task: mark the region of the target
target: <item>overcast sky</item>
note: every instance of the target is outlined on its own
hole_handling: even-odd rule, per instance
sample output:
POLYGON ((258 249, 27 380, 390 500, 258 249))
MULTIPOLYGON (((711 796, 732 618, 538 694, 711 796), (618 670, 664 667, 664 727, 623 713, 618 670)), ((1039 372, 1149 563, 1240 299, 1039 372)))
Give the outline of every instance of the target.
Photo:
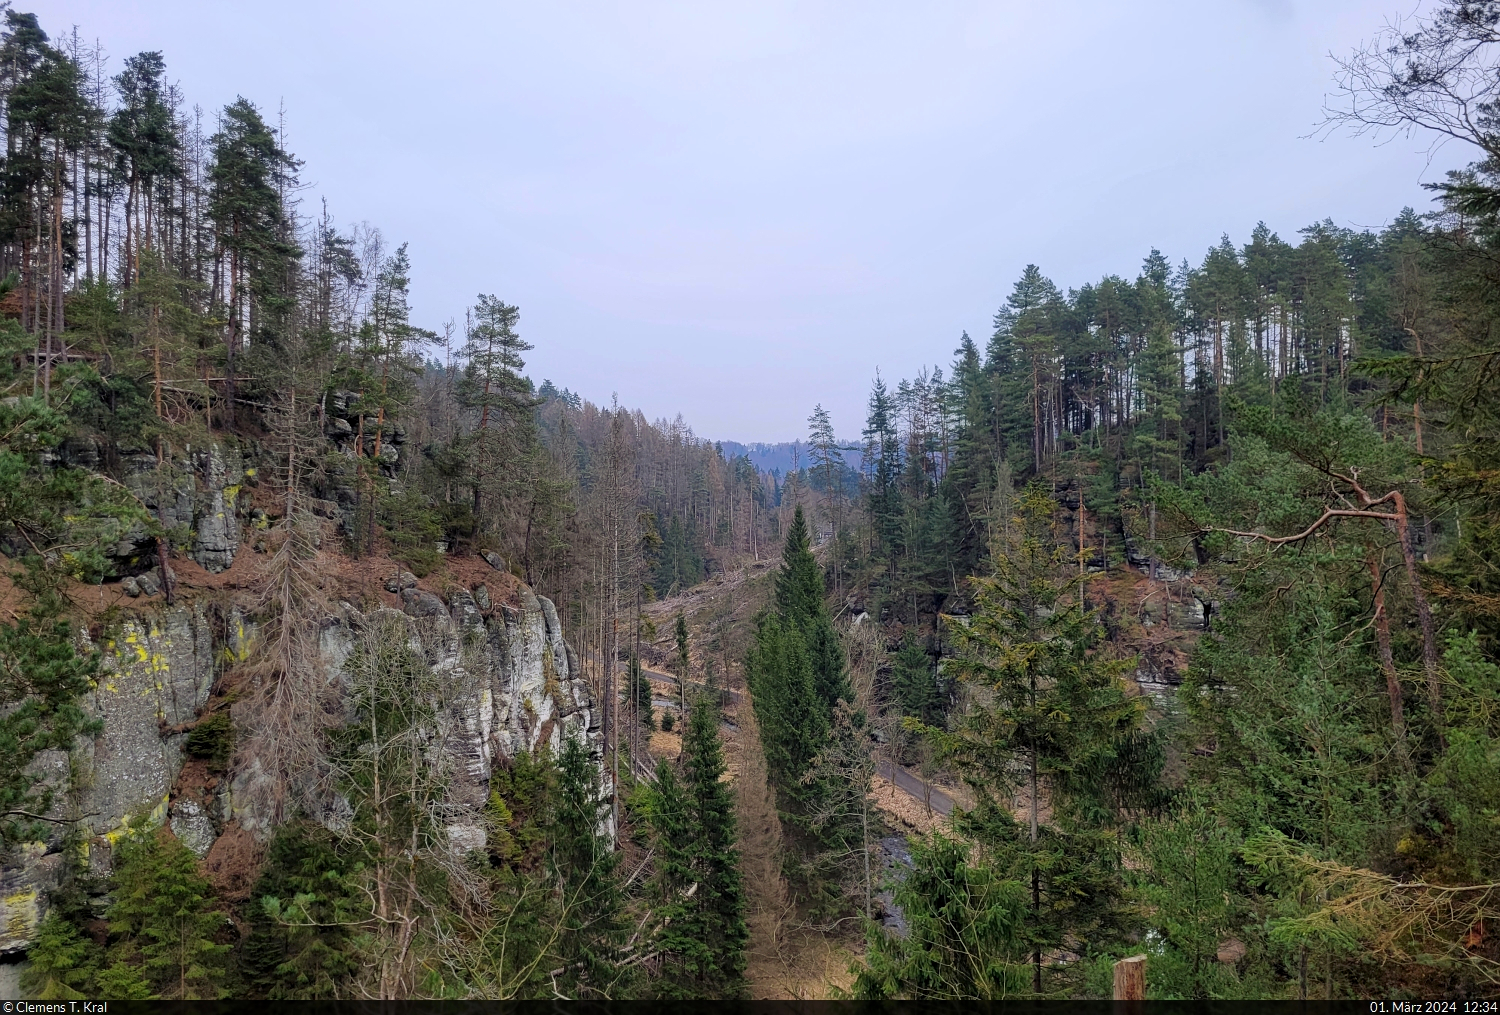
POLYGON ((1289 240, 1314 219, 1377 229, 1407 204, 1427 209, 1420 183, 1469 158, 1456 145, 1429 162, 1418 140, 1309 139, 1334 73, 1328 54, 1346 52, 1416 0, 1189 0, 1185 2, 848 2, 394 3, 16 0, 56 36, 74 26, 103 43, 115 71, 130 53, 158 48, 189 99, 210 111, 243 94, 272 117, 284 100, 289 145, 305 162, 308 208, 324 197, 340 225, 367 221, 411 248, 415 322, 436 329, 485 291, 520 306, 530 372, 604 403, 612 396, 655 417, 682 414, 701 436, 745 441, 794 439, 816 401, 828 407, 841 434, 857 435, 874 371, 893 379, 949 360, 964 329, 981 342, 1018 273, 1031 261, 1065 289, 1113 272, 1133 277, 1149 248, 1196 262, 1225 231, 1240 244, 1260 219, 1289 240))

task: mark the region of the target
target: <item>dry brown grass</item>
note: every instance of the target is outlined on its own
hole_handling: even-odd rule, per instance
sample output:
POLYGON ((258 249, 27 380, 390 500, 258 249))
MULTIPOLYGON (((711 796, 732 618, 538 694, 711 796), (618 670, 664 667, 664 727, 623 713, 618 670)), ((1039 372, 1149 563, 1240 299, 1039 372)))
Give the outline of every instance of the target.
POLYGON ((880 775, 872 777, 871 799, 877 809, 902 831, 922 834, 948 824, 948 819, 927 807, 924 802, 911 796, 880 775))
POLYGON ((759 1000, 817 1000, 831 998, 836 990, 848 991, 854 981, 851 967, 860 957, 861 942, 854 939, 837 939, 810 929, 798 929, 790 932, 783 938, 780 950, 768 953, 751 950, 747 973, 752 998, 759 1000))
POLYGON ((649 750, 653 759, 675 759, 681 754, 682 746, 681 736, 674 726, 674 731, 670 733, 658 729, 652 732, 649 744, 649 750))

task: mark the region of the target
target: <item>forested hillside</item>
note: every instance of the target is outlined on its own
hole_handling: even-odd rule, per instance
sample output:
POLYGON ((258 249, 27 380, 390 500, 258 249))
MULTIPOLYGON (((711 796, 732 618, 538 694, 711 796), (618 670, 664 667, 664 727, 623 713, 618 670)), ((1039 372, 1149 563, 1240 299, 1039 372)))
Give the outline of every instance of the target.
POLYGON ((1474 147, 1476 161, 1373 231, 1316 223, 1285 240, 1262 223, 1180 263, 1152 248, 1135 270, 1064 289, 1031 265, 1002 299, 990 335, 959 337, 950 362, 872 386, 860 445, 849 447, 819 404, 788 467, 757 468, 791 447, 724 443, 528 376, 522 310, 489 293, 441 321, 414 321, 408 295, 421 253, 306 196, 280 122, 246 98, 212 112, 189 105, 155 51, 119 62, 7 9, 0 58, 6 143, 0 193, 0 775, 1 989, 41 998, 1108 998, 1115 961, 1144 953, 1152 998, 1484 998, 1500 983, 1500 267, 1500 137, 1493 122, 1498 4, 1454 3, 1340 63, 1345 100, 1330 129, 1435 130, 1474 147))

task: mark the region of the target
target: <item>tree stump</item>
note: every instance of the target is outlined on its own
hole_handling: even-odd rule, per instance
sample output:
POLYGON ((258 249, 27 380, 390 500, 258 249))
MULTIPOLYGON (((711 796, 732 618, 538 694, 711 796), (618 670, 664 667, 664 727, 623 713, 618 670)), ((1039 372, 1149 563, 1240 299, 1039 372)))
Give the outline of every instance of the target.
POLYGON ((1146 998, 1146 987, 1145 972, 1147 957, 1144 953, 1117 961, 1113 968, 1113 1000, 1142 1001, 1146 998))

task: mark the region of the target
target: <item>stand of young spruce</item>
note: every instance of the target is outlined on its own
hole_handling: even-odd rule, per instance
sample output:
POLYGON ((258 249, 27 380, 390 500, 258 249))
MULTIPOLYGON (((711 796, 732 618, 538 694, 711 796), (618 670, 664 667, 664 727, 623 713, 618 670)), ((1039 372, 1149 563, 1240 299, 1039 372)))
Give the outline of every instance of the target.
POLYGON ((215 903, 211 886, 199 873, 194 855, 173 837, 163 832, 145 832, 123 839, 117 847, 112 885, 114 901, 107 914, 112 943, 107 956, 110 963, 99 971, 95 989, 103 996, 134 998, 212 999, 221 996, 221 985, 231 945, 217 941, 225 920, 215 903))
POLYGON ((798 506, 787 533, 780 568, 775 577, 775 610, 758 618, 756 635, 744 667, 771 775, 783 810, 794 814, 816 795, 817 788, 802 781, 826 738, 836 701, 851 699, 843 654, 826 605, 824 577, 811 549, 805 516, 798 506))

